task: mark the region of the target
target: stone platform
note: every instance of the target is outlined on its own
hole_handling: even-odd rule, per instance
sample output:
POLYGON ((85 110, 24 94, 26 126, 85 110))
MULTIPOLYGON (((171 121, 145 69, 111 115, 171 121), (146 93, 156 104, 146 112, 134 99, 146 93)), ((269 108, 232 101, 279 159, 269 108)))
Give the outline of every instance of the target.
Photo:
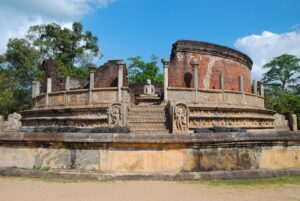
MULTIPOLYGON (((229 178, 240 177, 256 177, 261 174, 270 177, 280 173, 284 176, 298 174, 300 169, 300 132, 278 131, 262 131, 254 133, 212 133, 190 134, 159 134, 155 135, 131 134, 118 134, 78 133, 36 133, 6 132, 0 134, 0 175, 48 175, 56 175, 65 174, 72 178, 78 175, 92 175, 96 177, 114 175, 123 175, 118 178, 149 178, 158 178, 173 179, 180 175, 186 175, 181 178, 213 178, 219 174, 229 178)), ((110 176, 115 179, 119 176, 110 176)))

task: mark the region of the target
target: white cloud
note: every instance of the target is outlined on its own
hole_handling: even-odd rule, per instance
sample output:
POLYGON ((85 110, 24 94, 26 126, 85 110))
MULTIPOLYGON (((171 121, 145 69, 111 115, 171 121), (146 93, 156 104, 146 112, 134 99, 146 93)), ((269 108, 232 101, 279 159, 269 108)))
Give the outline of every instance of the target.
POLYGON ((262 66, 273 58, 281 55, 285 53, 292 54, 300 57, 300 32, 296 31, 285 33, 278 34, 267 31, 263 31, 261 35, 250 35, 236 40, 234 46, 251 57, 254 62, 252 70, 252 77, 258 80, 262 78, 262 74, 265 73, 265 69, 262 69, 262 66))
POLYGON ((101 8, 106 6, 116 0, 0 0, 0 31, 1 29, 0 38, 0 54, 4 52, 6 48, 6 44, 9 38, 16 37, 23 37, 26 33, 29 27, 33 25, 46 23, 50 23, 54 22, 59 24, 65 27, 71 27, 73 21, 79 20, 86 14, 92 12, 97 8, 101 8))

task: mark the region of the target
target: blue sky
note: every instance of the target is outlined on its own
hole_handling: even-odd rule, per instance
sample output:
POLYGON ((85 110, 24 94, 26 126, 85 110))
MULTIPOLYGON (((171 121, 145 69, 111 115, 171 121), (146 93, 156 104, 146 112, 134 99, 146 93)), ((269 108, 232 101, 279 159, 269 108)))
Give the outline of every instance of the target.
POLYGON ((259 79, 264 71, 261 66, 274 57, 284 53, 290 53, 300 57, 300 0, 197 0, 69 0, 0 0, 0 29, 4 30, 0 36, 0 53, 5 51, 5 45, 9 37, 23 37, 30 25, 55 22, 69 28, 74 21, 81 21, 86 30, 92 31, 94 35, 99 36, 99 45, 104 55, 102 59, 94 62, 101 64, 110 59, 126 59, 133 56, 141 56, 147 61, 152 54, 162 57, 169 58, 172 44, 177 40, 184 39, 205 41, 227 46, 237 49, 249 55, 254 61, 252 76, 259 79))
POLYGON ((265 30, 277 33, 290 32, 292 27, 300 23, 300 0, 250 0, 247 1, 237 0, 226 1, 222 0, 207 0, 203 1, 183 0, 153 0, 149 1, 133 0, 121 0, 113 3, 107 7, 90 14, 85 17, 82 21, 86 29, 91 30, 95 35, 99 36, 99 44, 104 54, 103 60, 114 58, 120 58, 125 59, 131 56, 135 56, 139 55, 146 59, 153 53, 161 57, 169 57, 172 44, 179 39, 189 39, 206 41, 233 47, 236 40, 250 34, 260 34, 265 30))

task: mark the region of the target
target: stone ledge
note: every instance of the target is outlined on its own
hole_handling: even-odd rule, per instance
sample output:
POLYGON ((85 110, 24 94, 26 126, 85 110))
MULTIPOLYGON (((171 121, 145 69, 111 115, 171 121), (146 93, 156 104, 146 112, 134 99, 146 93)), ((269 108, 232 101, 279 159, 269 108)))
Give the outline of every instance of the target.
POLYGON ((0 168, 0 176, 8 176, 19 177, 36 178, 59 179, 89 180, 140 180, 175 181, 204 180, 217 179, 253 179, 272 178, 281 177, 296 176, 300 176, 300 169, 291 169, 269 170, 249 170, 227 171, 196 172, 167 173, 106 173, 87 171, 84 172, 80 171, 70 171, 53 170, 47 171, 35 170, 16 168, 0 168))
POLYGON ((32 144, 39 143, 37 144, 46 143, 81 143, 84 145, 96 143, 101 144, 105 143, 116 144, 154 144, 158 145, 167 144, 181 144, 186 146, 205 145, 232 146, 242 145, 251 146, 254 144, 272 144, 270 145, 279 144, 279 145, 286 144, 286 145, 293 144, 300 144, 300 131, 293 132, 289 131, 262 131, 260 132, 244 132, 216 133, 182 134, 133 134, 118 134, 106 133, 102 134, 96 133, 41 133, 19 132, 4 132, 0 133, 0 144, 32 144))

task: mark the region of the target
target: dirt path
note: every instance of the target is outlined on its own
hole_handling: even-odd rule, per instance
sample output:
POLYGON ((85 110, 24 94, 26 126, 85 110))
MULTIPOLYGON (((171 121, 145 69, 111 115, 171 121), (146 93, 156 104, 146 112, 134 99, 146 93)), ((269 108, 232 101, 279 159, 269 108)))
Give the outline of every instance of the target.
POLYGON ((69 201, 199 201, 203 200, 208 201, 224 201, 228 200, 237 201, 248 201, 252 200, 259 201, 291 201, 300 200, 300 185, 292 185, 288 184, 282 185, 269 185, 247 186, 214 186, 203 184, 195 184, 175 182, 115 182, 108 183, 94 182, 83 182, 67 183, 52 181, 12 178, 0 178, 0 201, 63 201, 71 200, 69 201))

